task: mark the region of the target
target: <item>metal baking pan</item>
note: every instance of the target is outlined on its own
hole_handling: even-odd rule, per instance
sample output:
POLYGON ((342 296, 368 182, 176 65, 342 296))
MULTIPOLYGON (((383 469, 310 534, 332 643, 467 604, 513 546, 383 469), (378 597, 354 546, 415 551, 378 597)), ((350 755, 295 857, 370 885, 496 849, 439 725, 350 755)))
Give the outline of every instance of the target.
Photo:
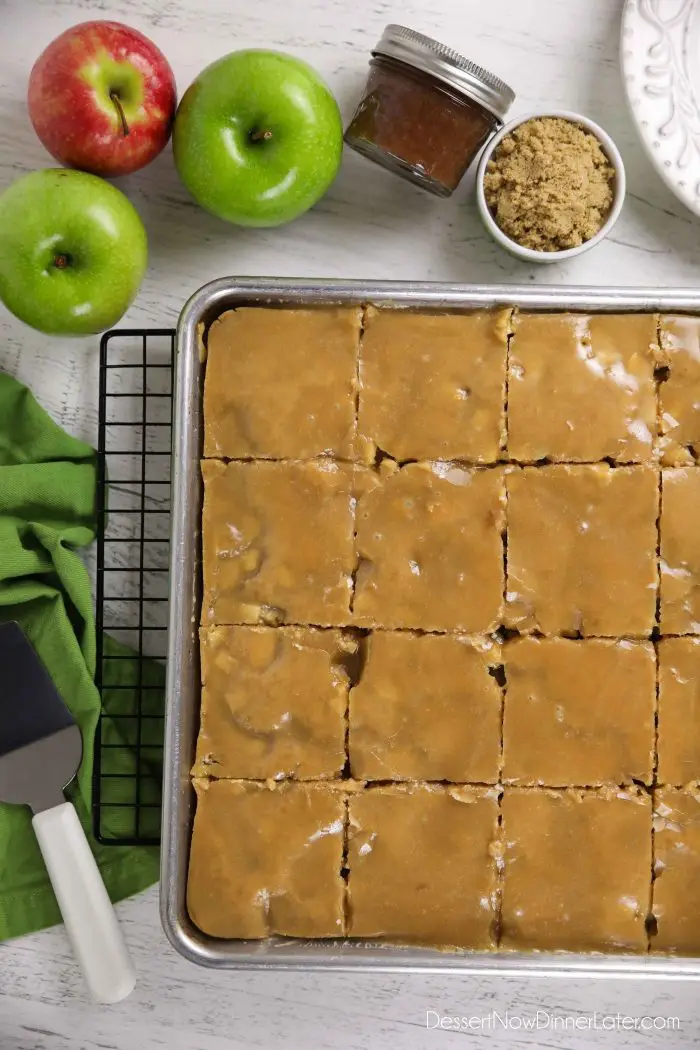
POLYGON ((190 776, 198 727, 199 689, 198 631, 200 598, 200 549, 201 487, 199 465, 202 442, 202 343, 208 325, 225 310, 244 305, 276 307, 372 303, 398 307, 454 310, 513 305, 534 310, 604 312, 700 312, 700 292, 652 289, 489 286, 321 280, 226 278, 205 285, 186 304, 178 324, 172 469, 172 529, 165 766, 160 900, 163 926, 171 945, 187 959, 200 965, 222 968, 373 970, 388 972, 506 974, 510 975, 634 977, 700 979, 700 960, 652 955, 578 955, 570 953, 452 952, 351 941, 310 941, 274 938, 259 942, 217 940, 203 935, 190 920, 186 908, 187 868, 194 807, 190 776))

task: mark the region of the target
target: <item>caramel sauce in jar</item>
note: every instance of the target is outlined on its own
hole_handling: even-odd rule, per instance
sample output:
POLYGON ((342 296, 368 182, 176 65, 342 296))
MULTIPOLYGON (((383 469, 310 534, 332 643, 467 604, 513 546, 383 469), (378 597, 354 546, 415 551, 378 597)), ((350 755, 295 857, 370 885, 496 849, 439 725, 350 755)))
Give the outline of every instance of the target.
POLYGON ((449 197, 485 143, 501 126, 514 95, 504 82, 441 44, 401 26, 388 26, 373 55, 364 94, 346 131, 345 140, 350 147, 389 170, 438 196, 449 197))

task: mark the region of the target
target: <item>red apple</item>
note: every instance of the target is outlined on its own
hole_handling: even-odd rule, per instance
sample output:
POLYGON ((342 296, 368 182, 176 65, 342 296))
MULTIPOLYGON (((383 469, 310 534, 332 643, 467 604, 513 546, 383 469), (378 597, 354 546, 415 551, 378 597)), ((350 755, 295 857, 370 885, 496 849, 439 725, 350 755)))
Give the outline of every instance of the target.
POLYGON ((28 99, 30 119, 43 145, 60 163, 98 175, 108 177, 128 174, 148 164, 165 146, 170 135, 176 107, 176 90, 173 72, 162 52, 140 32, 120 23, 109 21, 90 21, 72 27, 55 39, 38 58, 30 75, 28 99))

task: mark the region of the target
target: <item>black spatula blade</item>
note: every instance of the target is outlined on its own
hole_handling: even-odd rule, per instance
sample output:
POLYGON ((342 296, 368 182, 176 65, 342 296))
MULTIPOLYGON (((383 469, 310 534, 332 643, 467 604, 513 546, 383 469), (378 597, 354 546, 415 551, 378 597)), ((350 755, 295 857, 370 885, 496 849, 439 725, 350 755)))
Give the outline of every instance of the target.
POLYGON ((74 777, 82 758, 82 741, 80 731, 37 654, 17 623, 0 624, 0 801, 30 805, 35 813, 63 802, 63 789, 74 777))

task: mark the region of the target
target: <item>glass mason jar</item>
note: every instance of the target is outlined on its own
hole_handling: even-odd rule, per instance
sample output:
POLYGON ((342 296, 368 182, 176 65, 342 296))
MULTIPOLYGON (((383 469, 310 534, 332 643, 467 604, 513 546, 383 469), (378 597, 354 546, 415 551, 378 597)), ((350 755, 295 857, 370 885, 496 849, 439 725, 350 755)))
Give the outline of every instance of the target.
POLYGON ((501 126, 515 96, 509 86, 499 78, 434 40, 402 26, 388 25, 373 52, 364 94, 345 134, 345 140, 350 147, 389 170, 440 197, 449 197, 485 143, 501 126))

